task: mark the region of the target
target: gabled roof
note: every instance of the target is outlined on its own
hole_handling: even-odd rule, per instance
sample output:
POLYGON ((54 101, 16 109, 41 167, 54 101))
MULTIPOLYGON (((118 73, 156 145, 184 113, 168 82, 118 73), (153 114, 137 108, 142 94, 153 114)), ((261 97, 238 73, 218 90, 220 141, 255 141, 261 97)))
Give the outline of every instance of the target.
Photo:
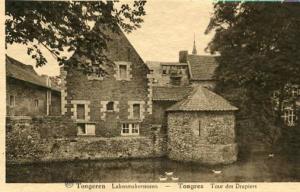
POLYGON ((197 86, 187 98, 177 103, 170 107, 167 111, 232 111, 237 110, 239 109, 233 106, 229 103, 229 102, 219 95, 201 86, 197 86))
POLYGON ((59 89, 57 88, 47 86, 46 81, 44 78, 38 75, 31 65, 26 65, 6 55, 6 76, 10 77, 27 82, 43 87, 51 89, 55 91, 59 91, 59 89))
POLYGON ((214 76, 215 69, 217 68, 218 64, 215 56, 211 56, 193 55, 188 55, 187 59, 188 61, 190 71, 191 79, 192 80, 212 80, 214 79, 213 75, 214 76))
POLYGON ((193 88, 188 86, 182 87, 174 87, 158 86, 154 86, 153 89, 153 101, 179 101, 186 97, 188 95, 189 95, 192 89, 193 88))

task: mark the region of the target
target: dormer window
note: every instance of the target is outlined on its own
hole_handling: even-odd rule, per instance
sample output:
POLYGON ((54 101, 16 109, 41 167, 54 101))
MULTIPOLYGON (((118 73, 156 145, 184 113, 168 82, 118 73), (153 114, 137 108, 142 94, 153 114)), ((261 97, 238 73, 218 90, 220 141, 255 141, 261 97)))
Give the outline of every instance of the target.
POLYGON ((114 111, 114 102, 111 101, 107 103, 106 106, 106 111, 114 111))

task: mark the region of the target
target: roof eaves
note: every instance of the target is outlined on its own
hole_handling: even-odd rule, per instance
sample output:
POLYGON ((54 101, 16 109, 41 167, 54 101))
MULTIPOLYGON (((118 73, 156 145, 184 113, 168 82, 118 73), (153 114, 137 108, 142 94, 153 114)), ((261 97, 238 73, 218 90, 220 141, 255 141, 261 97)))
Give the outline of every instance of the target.
POLYGON ((17 78, 13 76, 8 75, 9 77, 14 79, 28 83, 41 87, 55 91, 60 92, 60 90, 56 88, 52 87, 50 87, 36 83, 29 81, 27 81, 23 79, 17 78))

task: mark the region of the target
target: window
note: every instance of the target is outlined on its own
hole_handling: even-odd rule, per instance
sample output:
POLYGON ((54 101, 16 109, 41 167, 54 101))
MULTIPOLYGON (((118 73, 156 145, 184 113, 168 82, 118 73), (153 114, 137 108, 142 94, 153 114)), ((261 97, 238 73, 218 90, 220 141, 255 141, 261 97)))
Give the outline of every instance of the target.
POLYGON ((77 104, 77 119, 79 119, 84 120, 85 118, 85 105, 83 104, 77 104))
POLYGON ((181 83, 181 77, 179 76, 175 76, 171 77, 171 84, 177 86, 179 86, 181 83))
POLYGON ((78 135, 85 135, 86 134, 85 125, 86 124, 80 123, 82 124, 77 124, 77 128, 78 132, 77 131, 78 135))
POLYGON ((119 75, 121 80, 126 80, 127 78, 127 65, 119 65, 119 75))
POLYGON ((284 122, 287 126, 291 127, 296 125, 296 117, 294 109, 290 107, 291 108, 285 108, 284 113, 282 117, 284 121, 284 122))
POLYGON ((80 135, 95 135, 95 124, 88 124, 82 123, 78 123, 77 126, 77 134, 80 135))
POLYGON ((162 66, 162 74, 164 75, 168 74, 168 67, 166 66, 162 66))
POLYGON ((136 119, 140 119, 140 104, 133 104, 133 118, 136 119))
POLYGON ((201 120, 195 119, 192 121, 191 122, 191 127, 193 132, 195 136, 202 136, 200 135, 201 127, 201 120))
POLYGON ((123 123, 122 126, 122 134, 129 134, 129 124, 127 123, 123 123))
POLYGON ((106 110, 109 111, 114 111, 114 102, 108 102, 106 105, 106 110))
POLYGON ((197 135, 201 136, 201 120, 199 120, 199 134, 197 135))
POLYGON ((95 124, 85 124, 85 129, 86 135, 95 135, 95 124))
POLYGON ((139 134, 139 124, 132 124, 132 134, 139 134))
POLYGON ((139 135, 139 124, 137 123, 122 123, 121 131, 121 135, 126 136, 135 135, 139 135))
POLYGON ((34 103, 35 108, 38 108, 39 106, 39 101, 40 100, 36 99, 35 98, 34 103))
POLYGON ((15 105, 15 96, 11 95, 9 97, 9 105, 10 107, 14 107, 15 105))

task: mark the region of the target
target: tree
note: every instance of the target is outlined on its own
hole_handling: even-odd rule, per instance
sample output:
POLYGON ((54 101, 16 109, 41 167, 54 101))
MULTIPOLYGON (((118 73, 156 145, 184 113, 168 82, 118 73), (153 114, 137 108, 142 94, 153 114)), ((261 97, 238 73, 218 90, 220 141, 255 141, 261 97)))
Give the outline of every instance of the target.
MULTIPOLYGON (((290 96, 286 93, 289 85, 300 84, 300 13, 300 4, 296 3, 292 3, 272 2, 274 3, 243 2, 225 3, 219 2, 214 4, 214 14, 207 28, 206 33, 215 31, 215 34, 207 49, 214 53, 219 53, 220 57, 218 58, 219 64, 215 75, 218 80, 217 91, 222 94, 237 105, 240 109, 238 116, 246 116, 254 120, 256 127, 261 127, 261 132, 269 136, 273 133, 279 131, 282 124, 281 118, 283 101, 290 96), (270 99, 275 91, 278 91, 279 105, 277 112, 274 112, 272 103, 270 99)), ((274 137, 270 137, 270 142, 274 143, 274 137)))
MULTIPOLYGON (((117 0, 113 1, 60 1, 48 2, 36 1, 32 2, 16 1, 5 1, 6 9, 5 11, 6 19, 5 23, 6 27, 6 46, 15 43, 25 44, 28 48, 26 53, 36 60, 36 66, 46 65, 47 61, 40 49, 41 46, 44 47, 56 58, 60 65, 70 63, 61 53, 66 50, 70 52, 76 51, 77 56, 89 59, 94 64, 104 65, 103 64, 107 58, 103 53, 106 48, 106 44, 110 37, 104 31, 108 29, 116 32, 120 31, 119 26, 126 32, 130 32, 139 27, 143 20, 142 18, 145 14, 144 6, 146 2, 141 0, 132 2, 132 5, 126 4, 121 4, 117 0)), ((86 64, 82 66, 88 68, 86 64)))

